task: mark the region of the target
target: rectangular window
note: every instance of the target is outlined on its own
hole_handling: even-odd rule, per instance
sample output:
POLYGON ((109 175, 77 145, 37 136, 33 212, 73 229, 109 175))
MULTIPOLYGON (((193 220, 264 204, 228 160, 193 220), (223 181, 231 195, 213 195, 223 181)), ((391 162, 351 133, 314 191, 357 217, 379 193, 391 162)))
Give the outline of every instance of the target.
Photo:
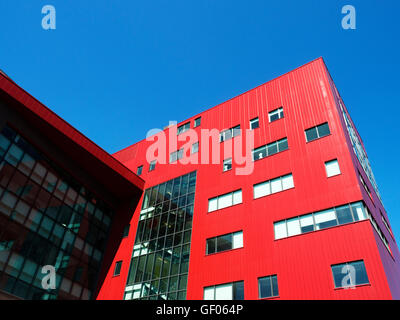
POLYGON ((272 122, 280 119, 284 117, 283 111, 283 107, 278 108, 270 112, 269 113, 269 122, 272 122))
POLYGON ((198 152, 199 150, 199 142, 197 142, 193 144, 192 147, 191 154, 194 154, 198 152))
POLYGON ((140 166, 137 168, 137 175, 140 176, 142 174, 143 166, 144 165, 140 166))
POLYGON ((253 130, 257 128, 259 128, 259 118, 257 118, 259 117, 255 118, 251 120, 250 121, 250 129, 253 130))
POLYGON ((113 276, 114 275, 115 276, 119 276, 120 274, 121 269, 122 265, 122 261, 117 261, 115 265, 114 272, 113 276))
POLYGON ((223 131, 223 132, 220 133, 220 142, 223 142, 228 140, 236 136, 240 135, 241 132, 240 125, 238 125, 236 126, 231 128, 223 131))
POLYGON ((232 158, 228 158, 230 159, 225 159, 223 162, 223 172, 228 171, 232 169, 232 158))
POLYGON ((331 267, 334 281, 335 288, 342 288, 351 287, 364 284, 369 284, 369 280, 363 260, 359 260, 361 261, 348 262, 341 264, 332 265, 331 267))
POLYGON ((279 296, 278 288, 277 275, 273 275, 271 276, 263 277, 258 279, 259 295, 260 298, 268 298, 275 297, 279 296))
POLYGON ((294 188, 294 185, 292 173, 287 175, 283 176, 270 180, 256 184, 253 187, 253 193, 254 199, 255 199, 269 195, 275 193, 293 188, 294 188))
POLYGON ((180 149, 176 151, 171 153, 170 156, 170 163, 177 162, 175 161, 179 160, 183 158, 184 149, 180 149))
POLYGON ((291 236, 329 228, 337 225, 341 225, 353 222, 367 219, 366 209, 361 201, 355 203, 349 204, 313 213, 307 214, 277 222, 274 223, 275 240, 277 240, 291 236))
POLYGON ((209 199, 208 204, 208 212, 210 212, 224 208, 228 207, 233 205, 242 203, 242 189, 232 192, 213 198, 209 199))
POLYGON ((253 157, 253 161, 256 161, 283 151, 287 150, 288 148, 288 143, 287 138, 284 138, 273 142, 255 149, 252 152, 253 157))
POLYGON ((334 176, 341 174, 341 173, 338 161, 336 158, 335 160, 333 160, 325 162, 325 166, 327 175, 328 178, 334 176))
POLYGON ((151 161, 149 167, 149 171, 153 171, 155 168, 156 164, 156 160, 152 160, 154 161, 151 161))
POLYGON ((194 122, 194 128, 195 128, 201 125, 201 117, 199 117, 195 119, 194 122))
POLYGON ((206 255, 225 251, 240 248, 244 247, 243 246, 243 233, 244 232, 240 231, 238 232, 232 233, 219 236, 212 238, 206 240, 206 255))
POLYGON ((328 123, 327 122, 320 125, 305 130, 306 137, 306 141, 309 142, 326 136, 330 134, 330 131, 328 123))
POLYGON ((185 132, 190 129, 190 122, 188 122, 182 125, 177 128, 177 135, 178 135, 185 132))
POLYGON ((239 281, 230 283, 213 286, 205 287, 204 290, 204 300, 244 300, 244 281, 239 281))

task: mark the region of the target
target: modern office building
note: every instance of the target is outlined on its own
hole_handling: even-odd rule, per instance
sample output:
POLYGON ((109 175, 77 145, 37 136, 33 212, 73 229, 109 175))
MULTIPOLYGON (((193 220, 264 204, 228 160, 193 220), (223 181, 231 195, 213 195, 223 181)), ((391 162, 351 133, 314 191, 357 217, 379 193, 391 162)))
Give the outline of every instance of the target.
POLYGON ((30 96, 4 75, 0 75, 0 131, 0 291, 7 297, 51 299, 329 299, 400 299, 400 254, 361 139, 323 61, 319 58, 286 74, 175 125, 170 125, 154 135, 110 156, 30 96), (44 265, 56 265, 57 285, 55 290, 41 288, 40 269, 44 265))

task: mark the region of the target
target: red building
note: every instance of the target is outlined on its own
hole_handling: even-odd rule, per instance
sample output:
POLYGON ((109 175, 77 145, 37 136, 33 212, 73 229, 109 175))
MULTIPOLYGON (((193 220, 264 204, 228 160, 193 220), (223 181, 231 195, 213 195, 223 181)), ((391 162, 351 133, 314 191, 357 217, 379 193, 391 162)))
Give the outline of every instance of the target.
POLYGON ((5 75, 0 73, 0 186, 0 298, 49 299, 369 299, 400 299, 399 251, 389 224, 362 141, 321 57, 320 58, 176 125, 172 124, 152 136, 110 156, 21 89, 5 75), (57 266, 57 289, 48 291, 40 287, 40 265, 53 264, 57 266), (38 259, 29 252, 45 245, 56 253, 53 259, 38 259), (38 154, 33 173, 25 174, 25 155, 38 154), (41 190, 38 195, 28 196, 32 186, 41 190), (43 178, 38 182, 41 167, 48 168, 43 178), (20 210, 20 203, 28 203, 29 211, 20 210), (37 226, 33 222, 39 214, 41 218, 37 226))
POLYGON ((109 269, 98 294, 97 299, 184 299, 242 298, 247 299, 400 299, 399 251, 388 222, 387 214, 381 202, 363 144, 323 61, 320 58, 199 114, 174 126, 170 126, 157 136, 166 136, 168 160, 166 164, 156 163, 154 169, 150 170, 146 152, 156 141, 141 141, 113 155, 133 172, 138 170, 145 182, 145 192, 132 216, 129 233, 116 250, 113 263, 122 262, 119 276, 113 276, 114 269, 109 269), (246 129, 254 128, 254 169, 251 174, 237 175, 234 168, 242 166, 228 160, 232 155, 224 155, 224 145, 238 139, 240 131, 223 131, 240 126, 242 135, 246 129), (221 132, 220 157, 217 164, 181 164, 187 158, 212 149, 204 148, 200 130, 216 128, 221 132), (192 172, 196 172, 194 207, 188 206, 189 200, 180 206, 178 197, 173 210, 163 207, 170 205, 175 195, 164 191, 169 187, 166 182, 192 172), (192 215, 188 238, 167 245, 168 230, 175 227, 171 234, 178 235, 187 227, 178 227, 179 209, 186 217, 192 215), (170 136, 184 135, 188 127, 196 132, 199 138, 197 146, 182 140, 170 147, 170 136), (169 212, 169 220, 164 218, 169 212))

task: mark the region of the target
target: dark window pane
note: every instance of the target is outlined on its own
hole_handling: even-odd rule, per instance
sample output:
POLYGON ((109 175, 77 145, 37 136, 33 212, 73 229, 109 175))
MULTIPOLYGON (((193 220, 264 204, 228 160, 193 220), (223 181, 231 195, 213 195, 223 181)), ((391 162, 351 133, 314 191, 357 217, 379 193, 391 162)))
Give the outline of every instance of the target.
POLYGON ((306 137, 308 142, 312 141, 318 138, 317 130, 315 126, 314 128, 311 128, 305 131, 306 133, 306 137))
POLYGON ((259 294, 260 298, 264 298, 271 297, 272 295, 272 290, 271 281, 270 277, 266 277, 264 278, 260 278, 259 281, 259 294))
POLYGON ((343 224, 353 222, 353 217, 352 219, 351 211, 349 205, 344 205, 346 206, 343 206, 336 208, 336 212, 339 224, 343 224))
POLYGON ((215 251, 219 252, 232 249, 232 234, 228 234, 228 235, 221 236, 217 238, 217 250, 215 251))
POLYGON ((355 268, 356 274, 356 280, 355 278, 356 285, 366 284, 370 282, 369 281, 364 263, 363 261, 359 261, 349 264, 351 265, 355 268))
POLYGON ((244 282, 242 281, 237 282, 233 283, 233 300, 244 300, 244 282))
POLYGON ((211 238, 213 239, 208 239, 207 242, 207 246, 206 253, 208 254, 215 253, 216 247, 216 238, 211 238))
POLYGON ((258 148, 253 151, 253 160, 255 161, 263 158, 267 156, 266 146, 265 148, 265 146, 258 148))
POLYGON ((318 129, 318 133, 319 137, 323 137, 329 135, 330 133, 330 131, 328 123, 325 123, 317 127, 318 129))
POLYGON ((275 141, 274 143, 267 145, 267 152, 268 156, 270 156, 278 152, 278 149, 277 144, 275 141))
POLYGON ((279 295, 278 286, 277 276, 272 276, 272 294, 273 296, 277 296, 279 295))
POLYGON ((279 152, 283 151, 288 149, 288 142, 286 138, 284 139, 283 139, 279 141, 278 142, 278 146, 279 152))

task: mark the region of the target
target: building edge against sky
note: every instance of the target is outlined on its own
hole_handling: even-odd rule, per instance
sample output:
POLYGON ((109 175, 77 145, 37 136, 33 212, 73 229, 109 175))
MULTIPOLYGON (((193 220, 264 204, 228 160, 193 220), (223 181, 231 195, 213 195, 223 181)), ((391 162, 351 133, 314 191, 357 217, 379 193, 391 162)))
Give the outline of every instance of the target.
POLYGON ((203 152, 201 139, 190 146, 188 153, 180 152, 183 142, 167 152, 169 163, 146 162, 146 150, 154 142, 143 140, 110 156, 16 85, 5 74, 0 74, 1 103, 0 136, 0 212, 0 298, 49 299, 260 299, 400 299, 400 255, 368 161, 362 141, 332 80, 323 60, 319 58, 163 131, 177 130, 182 137, 189 128, 200 134, 200 129, 217 129, 223 132, 218 144, 221 154, 218 164, 182 164, 178 161, 203 152), (254 134, 253 171, 251 175, 236 175, 232 153, 224 154, 224 146, 238 139, 238 125, 242 131, 251 128, 254 134), (40 289, 40 267, 45 261, 57 266, 57 289, 53 292, 40 289), (53 253, 52 258, 41 260, 35 254, 45 244, 53 253), (343 270, 353 271, 354 289, 342 288, 346 275, 343 270))

